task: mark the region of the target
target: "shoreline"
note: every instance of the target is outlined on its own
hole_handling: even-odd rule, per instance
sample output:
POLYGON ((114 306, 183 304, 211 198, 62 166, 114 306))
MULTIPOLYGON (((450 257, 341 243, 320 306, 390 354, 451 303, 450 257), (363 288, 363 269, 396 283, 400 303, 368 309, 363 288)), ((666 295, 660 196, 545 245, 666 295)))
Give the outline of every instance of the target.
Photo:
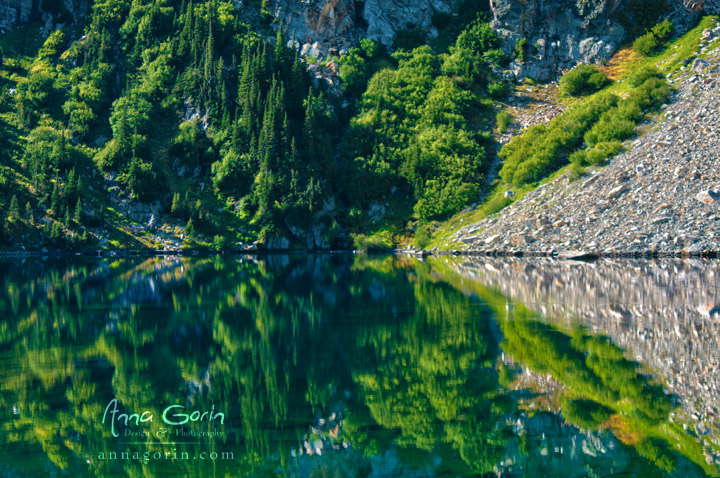
POLYGON ((424 258, 430 256, 456 256, 510 258, 550 258, 559 260, 588 261, 603 259, 682 259, 698 258, 705 259, 720 259, 720 251, 641 251, 621 251, 605 252, 583 251, 560 251, 556 250, 542 251, 502 250, 435 250, 397 249, 385 251, 339 250, 285 250, 281 249, 231 250, 209 250, 195 249, 183 251, 147 250, 120 250, 72 251, 0 251, 0 259, 37 258, 55 258, 78 257, 82 258, 101 257, 190 257, 228 255, 248 255, 252 256, 275 255, 351 255, 360 254, 383 255, 410 255, 424 258))

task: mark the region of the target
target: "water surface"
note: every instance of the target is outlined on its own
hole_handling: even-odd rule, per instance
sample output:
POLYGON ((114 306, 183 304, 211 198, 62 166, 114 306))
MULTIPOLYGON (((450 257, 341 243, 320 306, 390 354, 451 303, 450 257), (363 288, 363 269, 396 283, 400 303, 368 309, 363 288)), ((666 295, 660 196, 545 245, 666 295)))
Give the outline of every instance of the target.
POLYGON ((712 262, 569 262, 433 258, 424 262, 408 257, 331 255, 248 257, 24 260, 0 262, 0 475, 10 477, 182 477, 289 476, 306 477, 635 476, 718 476, 718 345, 716 288, 720 265, 712 262))

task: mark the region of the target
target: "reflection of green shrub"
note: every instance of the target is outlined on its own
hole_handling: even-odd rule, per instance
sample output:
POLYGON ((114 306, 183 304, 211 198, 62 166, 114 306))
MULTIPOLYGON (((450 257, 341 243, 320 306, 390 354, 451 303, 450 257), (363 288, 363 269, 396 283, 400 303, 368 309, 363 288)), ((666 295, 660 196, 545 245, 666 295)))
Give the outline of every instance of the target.
POLYGON ((585 399, 570 399, 563 396, 562 403, 562 413, 565 420, 569 423, 584 429, 595 429, 608 420, 613 412, 611 409, 591 400, 585 399))
POLYGON ((561 77, 559 84, 562 92, 568 95, 575 96, 593 93, 599 90, 608 84, 609 80, 607 76, 593 65, 587 65, 583 64, 569 71, 561 77))
POLYGON ((644 440, 643 440, 636 445, 636 449, 639 454, 653 463, 665 472, 670 473, 676 468, 677 462, 673 452, 666 443, 656 438, 649 438, 644 440))

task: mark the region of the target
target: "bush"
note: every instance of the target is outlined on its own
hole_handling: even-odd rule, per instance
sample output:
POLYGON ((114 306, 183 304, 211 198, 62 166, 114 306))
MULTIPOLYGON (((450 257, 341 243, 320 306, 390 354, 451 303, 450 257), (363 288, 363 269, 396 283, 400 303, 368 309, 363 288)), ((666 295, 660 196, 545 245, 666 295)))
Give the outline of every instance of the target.
POLYGON ((415 235, 414 240, 414 244, 416 248, 420 249, 424 249, 430 242, 431 238, 430 233, 428 227, 423 225, 424 226, 418 226, 415 235))
POLYGON ((631 87, 636 88, 642 85, 646 81, 651 78, 663 78, 659 71, 652 67, 643 67, 634 72, 631 76, 628 81, 631 87))
POLYGON ((659 43, 656 37, 651 33, 653 32, 649 32, 637 38, 633 43, 633 49, 638 53, 645 56, 652 56, 659 47, 659 43))
POLYGON ((359 234, 354 236, 353 239, 355 249, 370 252, 386 252, 393 249, 393 243, 388 231, 383 232, 372 235, 359 234))
POLYGON ((617 108, 602 115, 600 119, 584 136, 584 140, 588 146, 594 146, 599 143, 613 140, 622 141, 631 137, 634 133, 636 125, 635 122, 624 118, 619 114, 617 108))
POLYGON ((526 38, 522 38, 515 44, 514 51, 516 59, 521 63, 525 61, 528 51, 528 43, 526 38))
POLYGON ((56 59, 60 54, 64 48, 67 42, 66 35, 61 30, 57 30, 49 35, 39 53, 39 59, 56 59))
POLYGON ((651 33, 656 37, 659 42, 665 42, 670 39, 674 31, 674 27, 671 21, 666 19, 656 25, 651 29, 651 33))
POLYGON ((497 99, 501 99, 507 96, 509 89, 507 84, 500 81, 499 81, 488 84, 488 93, 492 98, 497 99))
POLYGON ((498 112, 496 116, 496 122, 499 133, 504 133, 512 120, 512 117, 507 111, 503 110, 498 112))
POLYGON ((598 70, 596 66, 583 64, 567 72, 560 80, 560 88, 563 93, 572 96, 584 95, 596 92, 611 82, 604 73, 598 70))
POLYGON ((555 170, 565 162, 565 155, 571 152, 580 145, 583 135, 600 117, 603 113, 616 106, 618 98, 614 95, 605 94, 592 98, 581 105, 571 109, 553 120, 547 125, 537 125, 530 128, 521 136, 515 138, 505 145, 500 152, 500 156, 505 160, 500 173, 501 178, 507 183, 511 183, 517 186, 542 179, 546 175, 555 170))
POLYGON ((586 150, 579 150, 570 155, 569 160, 574 166, 584 167, 598 164, 604 161, 608 158, 617 154, 622 150, 622 143, 619 141, 606 141, 596 144, 592 149, 586 150))
POLYGON ((633 49, 637 52, 645 56, 650 56, 656 53, 661 46, 670 39, 674 31, 674 26, 667 18, 653 27, 652 29, 636 39, 633 44, 633 49))

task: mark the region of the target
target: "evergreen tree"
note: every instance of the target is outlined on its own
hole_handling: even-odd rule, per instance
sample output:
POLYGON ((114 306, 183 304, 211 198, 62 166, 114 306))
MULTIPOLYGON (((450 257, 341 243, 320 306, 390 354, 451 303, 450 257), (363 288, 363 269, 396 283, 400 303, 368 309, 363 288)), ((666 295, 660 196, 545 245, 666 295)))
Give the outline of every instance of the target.
POLYGON ((26 203, 25 210, 25 217, 31 225, 34 222, 33 211, 32 207, 29 201, 26 203))
POLYGON ((82 199, 78 198, 73 218, 75 222, 79 225, 81 224, 82 220, 82 205, 81 200, 82 199))
POLYGON ((10 217, 13 219, 19 219, 20 217, 20 210, 19 208, 17 196, 14 194, 11 199, 10 205, 9 207, 10 217))
POLYGON ((51 203, 50 208, 54 216, 57 217, 59 212, 58 207, 59 209, 59 198, 58 185, 57 181, 55 181, 52 192, 51 197, 51 203))

